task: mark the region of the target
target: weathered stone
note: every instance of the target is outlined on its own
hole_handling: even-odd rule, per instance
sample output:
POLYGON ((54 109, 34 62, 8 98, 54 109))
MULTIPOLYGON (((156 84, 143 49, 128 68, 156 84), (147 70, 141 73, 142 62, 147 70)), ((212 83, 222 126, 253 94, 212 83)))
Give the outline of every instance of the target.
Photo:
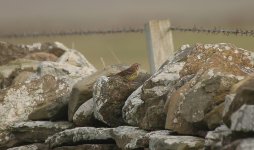
POLYGON ((57 61, 58 57, 57 57, 53 54, 45 52, 36 52, 34 53, 30 53, 23 58, 26 59, 32 60, 43 61, 55 61, 53 62, 57 61))
POLYGON ((223 145, 222 140, 223 142, 223 138, 231 134, 231 130, 224 125, 222 125, 218 127, 213 131, 209 131, 206 136, 205 139, 205 148, 211 150, 217 150, 222 149, 223 145))
POLYGON ((180 72, 181 79, 187 76, 194 74, 194 77, 174 92, 168 95, 167 105, 166 107, 168 111, 167 114, 166 128, 177 132, 181 134, 200 134, 196 131, 213 129, 222 123, 222 117, 223 103, 232 86, 253 71, 253 53, 242 49, 239 49, 229 44, 214 44, 216 45, 208 44, 197 44, 189 55, 183 68, 180 72))
POLYGON ((69 121, 72 121, 73 117, 73 116, 76 111, 80 106, 81 105, 88 100, 93 97, 93 86, 97 79, 101 76, 107 76, 118 73, 119 72, 127 68, 129 66, 117 65, 112 65, 114 66, 109 66, 104 69, 100 70, 93 74, 81 80, 75 84, 72 90, 70 100, 68 106, 68 117, 69 121))
POLYGON ((237 140, 223 147, 222 150, 253 150, 254 148, 254 139, 252 138, 249 138, 245 139, 237 140))
POLYGON ((84 145, 68 146, 64 146, 55 148, 52 150, 122 150, 119 148, 114 144, 82 144, 84 145))
POLYGON ((233 131, 240 132, 254 132, 254 126, 253 122, 254 118, 254 105, 242 105, 242 107, 231 115, 231 125, 230 129, 233 131))
POLYGON ((77 126, 89 126, 98 127, 105 126, 104 124, 95 119, 93 109, 94 106, 93 99, 92 97, 91 99, 82 104, 75 113, 73 117, 73 123, 77 126))
POLYGON ((139 143, 136 141, 142 140, 147 133, 147 131, 142 130, 137 127, 125 126, 119 126, 121 127, 114 128, 112 131, 112 137, 115 141, 119 148, 123 149, 124 150, 129 150, 133 149, 144 148, 145 144, 144 146, 143 143, 139 143))
POLYGON ((69 87, 63 80, 59 80, 51 75, 46 75, 40 79, 29 82, 8 88, 0 92, 0 112, 1 116, 0 123, 0 130, 5 130, 6 126, 18 121, 25 121, 28 119, 28 115, 35 110, 41 107, 43 104, 53 102, 59 102, 59 106, 55 108, 51 112, 47 112, 47 113, 42 115, 46 115, 50 114, 51 117, 57 117, 59 112, 62 108, 66 99, 66 93, 71 90, 67 88, 69 87))
POLYGON ((65 145, 77 145, 81 143, 85 143, 94 142, 96 141, 97 144, 108 142, 109 144, 113 143, 111 135, 112 128, 103 128, 85 127, 80 127, 76 128, 67 130, 57 133, 50 137, 45 141, 47 145, 48 143, 50 147, 50 148, 59 147, 65 145))
POLYGON ((48 150, 48 146, 45 144, 39 143, 35 143, 33 144, 27 145, 16 147, 10 148, 6 150, 48 150))
POLYGON ((228 97, 228 102, 226 103, 223 117, 223 121, 228 125, 229 128, 231 125, 231 117, 233 113, 240 109, 242 105, 246 104, 247 105, 254 105, 254 99, 253 101, 254 91, 254 76, 250 75, 252 76, 249 76, 234 86, 232 92, 231 97, 228 97))
POLYGON ((125 102, 129 95, 141 85, 149 76, 148 74, 143 73, 139 73, 138 77, 133 81, 126 81, 121 77, 116 76, 108 77, 104 76, 100 77, 94 85, 93 99, 95 104, 94 111, 95 118, 103 122, 108 125, 113 127, 123 125, 125 124, 122 118, 122 106, 123 108, 125 102))
POLYGON ((150 137, 149 146, 149 150, 171 150, 169 149, 176 150, 174 149, 180 150, 184 150, 186 149, 191 150, 195 150, 204 148, 204 139, 196 137, 190 136, 177 136, 159 135, 151 135, 150 137))
POLYGON ((174 94, 169 97, 170 104, 168 106, 168 113, 166 125, 166 128, 176 131, 182 134, 194 134, 198 133, 197 130, 204 130, 213 129, 218 126, 222 123, 223 103, 225 95, 228 93, 232 85, 238 82, 238 77, 225 73, 224 74, 217 70, 211 69, 203 73, 197 77, 194 78, 189 82, 177 90, 174 94))
POLYGON ((85 70, 91 69, 96 70, 94 66, 85 58, 83 54, 82 55, 79 51, 72 49, 67 49, 69 50, 65 52, 57 61, 57 62, 62 64, 66 64, 66 63, 74 66, 84 68, 85 66, 85 70))
POLYGON ((12 134, 6 130, 0 130, 0 148, 1 150, 4 149, 2 150, 9 148, 9 147, 13 147, 14 145, 18 143, 18 142, 15 138, 13 134, 12 134))
POLYGON ((13 81, 19 74, 20 73, 24 71, 35 72, 36 72, 37 69, 40 62, 32 60, 18 59, 19 60, 12 61, 5 65, 0 66, 0 77, 1 75, 0 88, 2 89, 6 88, 12 85, 14 81, 13 81))
POLYGON ((8 128, 8 129, 15 137, 19 144, 28 143, 32 143, 43 142, 50 136, 63 130, 68 129, 73 127, 73 124, 69 122, 58 122, 40 121, 31 121, 27 122, 23 122, 15 123, 8 128))
MULTIPOLYGON (((166 115, 164 111, 164 107, 166 99, 166 95, 170 92, 173 92, 174 90, 173 86, 180 77, 179 72, 182 68, 185 62, 178 62, 174 63, 174 62, 167 61, 155 74, 144 83, 142 87, 139 88, 129 96, 122 110, 123 112, 123 117, 125 122, 133 126, 138 126, 144 129, 152 130, 155 129, 164 129, 166 115)), ((181 60, 183 59, 178 59, 181 60)))
POLYGON ((61 63, 46 61, 42 61, 44 62, 40 63, 38 70, 38 75, 41 76, 48 74, 58 77, 64 77, 71 80, 70 82, 76 81, 73 83, 75 83, 83 78, 96 72, 96 69, 92 67, 93 68, 85 67, 78 67, 65 63, 61 63))
POLYGON ((12 85, 16 85, 24 83, 25 81, 29 79, 29 77, 31 77, 34 73, 35 72, 27 71, 20 71, 17 76, 13 79, 12 84, 12 85))

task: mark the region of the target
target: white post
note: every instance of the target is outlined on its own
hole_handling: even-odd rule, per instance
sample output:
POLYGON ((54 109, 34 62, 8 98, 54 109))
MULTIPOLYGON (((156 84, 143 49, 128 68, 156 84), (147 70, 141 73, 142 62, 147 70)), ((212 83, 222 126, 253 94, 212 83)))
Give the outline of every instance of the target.
POLYGON ((170 21, 168 20, 151 20, 153 21, 149 21, 149 23, 145 24, 145 29, 147 41, 147 45, 149 58, 150 70, 151 73, 155 73, 162 64, 171 56, 173 56, 174 53, 173 38, 171 30, 169 30, 170 26, 170 21))

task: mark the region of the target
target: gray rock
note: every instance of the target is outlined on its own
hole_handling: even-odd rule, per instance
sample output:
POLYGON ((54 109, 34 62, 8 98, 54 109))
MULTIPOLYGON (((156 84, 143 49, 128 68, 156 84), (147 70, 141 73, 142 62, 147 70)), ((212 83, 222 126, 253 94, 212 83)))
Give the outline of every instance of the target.
POLYGON ((97 144, 100 144, 100 142, 105 141, 103 142, 112 140, 111 134, 112 128, 103 128, 85 127, 80 127, 76 128, 67 130, 57 133, 50 137, 45 141, 50 147, 50 148, 59 147, 65 145, 76 145, 83 142, 83 143, 85 142, 86 143, 90 141, 98 141, 97 144))
POLYGON ((231 115, 231 125, 230 129, 233 131, 240 132, 254 132, 254 122, 253 124, 254 116, 254 105, 242 105, 242 107, 231 115))
POLYGON ((112 144, 82 144, 84 145, 68 146, 64 146, 55 148, 52 150, 122 150, 116 146, 118 145, 112 144))
POLYGON ((93 109, 94 105, 92 97, 91 99, 82 104, 75 113, 73 117, 73 123, 77 126, 92 126, 94 127, 103 126, 103 124, 99 122, 99 121, 95 119, 93 109))
POLYGON ((144 146, 143 143, 138 143, 138 141, 142 140, 147 133, 147 131, 142 130, 137 127, 125 126, 119 126, 121 127, 113 128, 112 133, 112 138, 115 140, 118 147, 124 150, 129 150, 133 149, 144 148, 145 144, 144 146))
POLYGON ((60 106, 64 106, 63 102, 67 102, 66 97, 66 93, 71 90, 67 88, 69 87, 63 80, 59 80, 51 75, 46 75, 40 79, 29 82, 15 86, 11 87, 1 91, 0 96, 0 112, 1 116, 0 123, 0 130, 5 130, 6 126, 18 121, 24 121, 28 120, 28 116, 34 111, 40 108, 43 104, 48 103, 55 102, 59 102, 59 105, 51 112, 47 112, 46 114, 42 114, 39 116, 53 117, 57 117, 59 112, 63 108, 60 106))
POLYGON ((196 137, 190 136, 179 136, 161 135, 151 135, 150 138, 149 145, 149 149, 152 150, 169 150, 173 149, 182 150, 188 149, 189 150, 196 150, 204 148, 204 139, 196 137))
POLYGON ((142 87, 139 88, 129 96, 122 110, 123 112, 123 117, 125 122, 133 126, 138 126, 144 129, 164 129, 165 119, 166 119, 166 115, 164 111, 164 107, 166 99, 166 95, 171 91, 173 91, 173 86, 180 77, 179 72, 182 68, 184 64, 184 62, 177 63, 173 63, 167 62, 150 78, 144 83, 142 87))
POLYGON ((100 77, 94 85, 93 99, 94 101, 94 112, 95 118, 103 122, 108 125, 113 127, 123 125, 125 124, 122 118, 122 109, 126 100, 130 94, 140 86, 149 76, 148 74, 140 73, 139 73, 138 77, 133 81, 126 81, 121 77, 116 76, 108 77, 104 76, 100 77))
POLYGON ((15 123, 8 128, 8 129, 15 137, 19 144, 28 143, 35 143, 39 142, 39 143, 43 142, 50 136, 61 131, 68 129, 73 127, 73 124, 69 122, 59 122, 41 121, 31 121, 27 122, 23 122, 15 123))
POLYGON ((109 66, 104 69, 100 70, 95 73, 91 75, 86 77, 75 84, 72 90, 70 100, 68 106, 68 117, 69 121, 72 121, 73 117, 74 114, 81 105, 88 100, 93 97, 93 86, 97 79, 101 76, 108 76, 119 72, 127 68, 129 66, 117 65, 111 65, 113 66, 109 66))
POLYGON ((254 105, 254 99, 253 101, 254 91, 254 85, 253 87, 254 82, 254 78, 251 74, 250 76, 248 76, 243 80, 235 85, 234 86, 232 89, 231 96, 228 96, 228 98, 223 115, 223 120, 225 124, 229 127, 231 127, 232 115, 233 114, 241 108, 244 104, 249 105, 254 105))
POLYGON ((246 138, 248 139, 243 139, 237 140, 223 147, 222 150, 253 150, 254 148, 254 139, 252 138, 246 138))
POLYGON ((45 144, 39 143, 35 143, 33 144, 27 145, 15 147, 7 149, 8 150, 48 150, 48 146, 45 144))
POLYGON ((232 132, 231 131, 226 125, 222 125, 218 127, 213 131, 209 131, 206 136, 205 139, 205 145, 206 149, 217 150, 222 149, 223 146, 222 141, 223 143, 223 138, 229 135, 231 135, 232 132))

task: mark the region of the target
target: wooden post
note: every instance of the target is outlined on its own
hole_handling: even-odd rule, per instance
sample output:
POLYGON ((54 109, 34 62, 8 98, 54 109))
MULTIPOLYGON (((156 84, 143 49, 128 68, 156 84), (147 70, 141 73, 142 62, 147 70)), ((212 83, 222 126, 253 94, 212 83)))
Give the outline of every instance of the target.
POLYGON ((151 20, 153 21, 149 21, 149 23, 145 24, 145 29, 147 41, 147 45, 149 58, 150 70, 151 73, 155 73, 162 64, 171 56, 173 56, 174 52, 173 40, 172 33, 169 29, 170 27, 170 21, 168 20, 151 20))

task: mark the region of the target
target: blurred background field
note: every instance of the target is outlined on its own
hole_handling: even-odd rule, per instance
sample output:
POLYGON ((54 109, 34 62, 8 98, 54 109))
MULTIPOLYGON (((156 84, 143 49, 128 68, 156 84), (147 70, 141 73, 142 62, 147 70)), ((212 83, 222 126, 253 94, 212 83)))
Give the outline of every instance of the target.
MULTIPOLYGON (((14 34, 40 32, 52 32, 78 30, 88 30, 88 31, 113 29, 133 27, 136 28, 142 28, 147 21, 154 19, 170 19, 173 26, 190 27, 194 25, 211 28, 216 27, 229 27, 243 29, 253 29, 254 25, 253 15, 254 13, 254 0, 159 0, 139 0, 131 1, 107 0, 103 1, 99 0, 53 0, 36 1, 34 0, 1 0, 0 9, 0 35, 9 34, 14 34)), ((103 67, 101 60, 102 58, 107 65, 119 63, 130 64, 137 62, 141 63, 143 68, 148 70, 148 65, 145 33, 120 33, 118 34, 94 35, 78 35, 23 38, 0 38, 0 41, 4 41, 19 44, 29 44, 39 42, 45 42, 58 41, 64 43, 66 46, 80 50, 98 69, 103 67)), ((250 50, 254 49, 254 37, 246 36, 228 36, 219 34, 211 35, 200 33, 180 32, 174 31, 173 36, 174 46, 176 51, 182 44, 209 43, 232 43, 240 47, 250 50)))
MULTIPOLYGON (((0 38, 0 41, 6 41, 11 43, 22 44, 30 44, 38 42, 43 42, 58 41, 63 43, 70 48, 74 48, 82 52, 86 56, 88 60, 92 63, 98 68, 103 68, 101 57, 107 65, 112 64, 116 64, 120 63, 129 64, 136 62, 140 63, 144 69, 149 70, 148 61, 148 57, 146 45, 146 38, 144 33, 116 33, 118 34, 94 35, 84 35, 56 36, 46 37, 12 38, 0 38)), ((182 32, 174 31, 173 36, 175 50, 179 49, 183 44, 208 43, 232 43, 239 47, 250 50, 254 50, 254 37, 238 36, 232 35, 228 36, 221 34, 214 35, 213 34, 182 32)))

